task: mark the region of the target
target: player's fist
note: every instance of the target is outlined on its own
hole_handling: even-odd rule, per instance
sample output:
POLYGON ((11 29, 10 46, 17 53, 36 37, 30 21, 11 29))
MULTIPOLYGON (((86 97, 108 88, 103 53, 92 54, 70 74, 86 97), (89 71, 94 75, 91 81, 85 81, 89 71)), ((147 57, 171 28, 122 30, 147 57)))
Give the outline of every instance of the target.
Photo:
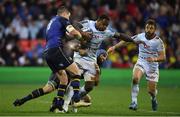
POLYGON ((115 48, 113 45, 112 47, 108 48, 107 52, 108 54, 114 52, 115 48))
POLYGON ((156 62, 157 60, 157 58, 156 58, 149 57, 145 59, 149 62, 156 62))
POLYGON ((82 37, 87 40, 90 40, 92 37, 92 32, 81 32, 82 37))

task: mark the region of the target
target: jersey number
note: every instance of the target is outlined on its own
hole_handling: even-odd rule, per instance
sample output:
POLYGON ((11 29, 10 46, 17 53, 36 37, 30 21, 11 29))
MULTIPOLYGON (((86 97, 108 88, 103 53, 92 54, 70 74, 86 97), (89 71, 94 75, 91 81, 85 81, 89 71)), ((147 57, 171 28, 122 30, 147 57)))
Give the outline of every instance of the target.
POLYGON ((54 19, 52 19, 49 23, 47 27, 47 32, 50 28, 52 23, 53 23, 54 19))

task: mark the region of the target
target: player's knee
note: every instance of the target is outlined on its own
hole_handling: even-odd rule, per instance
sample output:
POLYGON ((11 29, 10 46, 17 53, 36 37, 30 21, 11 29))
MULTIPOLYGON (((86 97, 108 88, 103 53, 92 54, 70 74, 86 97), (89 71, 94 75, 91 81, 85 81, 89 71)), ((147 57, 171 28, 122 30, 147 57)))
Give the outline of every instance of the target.
POLYGON ((48 85, 46 85, 42 88, 44 93, 46 93, 46 94, 51 92, 54 91, 54 87, 50 85, 46 84, 48 85))
POLYGON ((72 77, 70 78, 75 79, 81 79, 81 75, 77 74, 78 75, 74 74, 70 76, 72 77))
POLYGON ((148 93, 151 94, 155 94, 156 90, 155 88, 148 88, 148 93))
POLYGON ((90 82, 92 83, 86 83, 85 86, 85 90, 88 92, 92 91, 94 87, 94 82, 90 82))
POLYGON ((139 81, 138 77, 133 77, 133 84, 138 84, 139 82, 139 81))

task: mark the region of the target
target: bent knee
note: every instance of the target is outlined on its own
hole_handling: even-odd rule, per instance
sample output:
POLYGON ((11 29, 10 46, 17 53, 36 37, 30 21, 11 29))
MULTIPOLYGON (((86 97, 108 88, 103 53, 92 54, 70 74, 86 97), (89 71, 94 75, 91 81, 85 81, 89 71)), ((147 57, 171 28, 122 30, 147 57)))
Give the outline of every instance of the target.
POLYGON ((90 83, 86 83, 85 86, 85 90, 88 92, 92 91, 94 87, 94 84, 96 83, 92 82, 90 83))
POLYGON ((138 84, 139 83, 139 79, 141 79, 137 77, 133 77, 133 84, 138 84))
POLYGON ((53 91, 54 91, 54 87, 48 84, 46 85, 42 88, 44 92, 45 93, 49 93, 53 91))

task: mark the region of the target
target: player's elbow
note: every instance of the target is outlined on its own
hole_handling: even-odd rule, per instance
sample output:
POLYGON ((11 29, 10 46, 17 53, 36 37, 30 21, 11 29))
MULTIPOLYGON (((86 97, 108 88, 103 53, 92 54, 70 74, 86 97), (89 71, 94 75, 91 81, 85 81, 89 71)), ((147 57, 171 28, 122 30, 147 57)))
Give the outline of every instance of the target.
POLYGON ((163 62, 167 61, 166 60, 166 56, 162 56, 161 58, 160 56, 160 61, 163 62))
POLYGON ((166 56, 164 56, 162 60, 163 62, 166 61, 166 56))
POLYGON ((82 38, 82 36, 80 32, 76 30, 74 30, 70 32, 70 35, 73 35, 74 38, 78 38, 78 39, 82 38))

